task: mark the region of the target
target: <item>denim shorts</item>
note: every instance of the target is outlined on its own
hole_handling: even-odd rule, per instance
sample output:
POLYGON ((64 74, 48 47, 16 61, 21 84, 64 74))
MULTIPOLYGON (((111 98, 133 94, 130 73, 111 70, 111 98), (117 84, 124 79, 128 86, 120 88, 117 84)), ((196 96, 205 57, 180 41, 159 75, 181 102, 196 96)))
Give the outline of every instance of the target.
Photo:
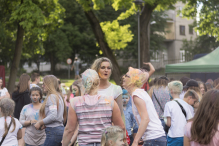
POLYGON ((160 137, 158 138, 145 141, 144 142, 143 146, 166 146, 167 145, 167 141, 165 136, 160 137))
POLYGON ((79 146, 101 146, 101 144, 99 143, 91 143, 89 144, 83 145, 79 144, 79 146))
POLYGON ((167 142, 168 146, 183 146, 183 137, 180 137, 172 138, 168 136, 167 140, 168 142, 168 144, 167 142))
POLYGON ((59 146, 63 145, 61 143, 64 131, 64 126, 61 126, 57 127, 46 127, 45 129, 46 135, 46 139, 44 143, 44 146, 59 146))

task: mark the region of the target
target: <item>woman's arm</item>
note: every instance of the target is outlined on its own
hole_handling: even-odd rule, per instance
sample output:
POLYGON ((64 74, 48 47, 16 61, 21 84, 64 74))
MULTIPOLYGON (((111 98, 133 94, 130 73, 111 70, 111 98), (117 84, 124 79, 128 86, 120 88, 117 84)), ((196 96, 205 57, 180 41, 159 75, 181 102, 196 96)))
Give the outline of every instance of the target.
POLYGON ((112 115, 112 120, 113 124, 119 126, 125 131, 125 126, 121 116, 120 110, 118 105, 114 100, 114 105, 112 115))
POLYGON ((149 78, 155 71, 155 69, 153 65, 149 62, 148 63, 144 63, 142 64, 149 65, 150 69, 149 74, 149 78))
POLYGON ((167 117, 167 124, 165 124, 169 127, 171 127, 171 117, 167 117))
POLYGON ((120 94, 115 100, 118 105, 121 115, 122 119, 125 125, 125 118, 123 110, 123 105, 122 98, 122 94, 120 94))
POLYGON ((184 135, 184 146, 190 146, 190 142, 189 138, 184 135))
POLYGON ((133 142, 132 146, 138 146, 138 143, 146 130, 147 126, 150 121, 146 106, 146 103, 140 98, 136 96, 134 96, 133 99, 135 105, 137 109, 141 119, 141 121, 139 125, 138 131, 133 142))
POLYGON ((70 104, 68 114, 68 119, 67 124, 64 131, 62 142, 62 146, 68 146, 68 144, 69 144, 72 137, 78 124, 77 123, 77 116, 75 111, 70 104))
POLYGON ((76 143, 77 138, 79 125, 78 125, 74 133, 74 134, 71 139, 70 144, 71 146, 75 141, 76 143))
POLYGON ((18 140, 22 138, 22 129, 19 129, 17 134, 17 138, 18 140))

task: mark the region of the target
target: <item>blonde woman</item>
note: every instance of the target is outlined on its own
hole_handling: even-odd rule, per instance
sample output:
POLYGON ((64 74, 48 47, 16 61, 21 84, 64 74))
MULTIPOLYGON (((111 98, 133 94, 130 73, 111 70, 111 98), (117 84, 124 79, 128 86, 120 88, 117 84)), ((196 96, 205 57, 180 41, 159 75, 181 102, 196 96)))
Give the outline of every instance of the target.
POLYGON ((98 76, 97 72, 91 69, 87 69, 82 75, 82 83, 84 87, 84 93, 82 89, 82 96, 76 97, 70 100, 70 104, 68 114, 68 121, 64 133, 62 146, 68 146, 70 140, 76 129, 77 125, 79 125, 78 134, 78 142, 79 146, 84 146, 89 145, 96 146, 100 146, 101 138, 101 134, 104 129, 111 126, 112 122, 116 125, 120 126, 125 134, 125 127, 123 122, 121 116, 118 105, 114 100, 113 97, 100 95, 98 93, 98 89, 100 82, 99 76, 98 76))
POLYGON ((100 81, 98 93, 100 95, 106 96, 110 96, 114 98, 114 99, 117 103, 119 107, 123 121, 125 121, 125 119, 123 111, 122 93, 122 88, 120 86, 116 85, 113 84, 109 82, 110 77, 112 73, 113 67, 112 63, 111 63, 110 59, 109 59, 105 57, 101 57, 101 58, 96 59, 93 64, 92 63, 91 69, 95 70, 98 74, 100 79, 100 81))
POLYGON ((64 99, 61 95, 59 91, 57 91, 59 86, 58 81, 56 77, 52 75, 48 75, 44 77, 43 82, 43 89, 46 93, 47 91, 47 96, 41 107, 39 112, 41 119, 35 124, 35 128, 38 130, 45 128, 46 135, 46 139, 44 145, 45 146, 60 146, 61 144, 62 137, 64 130, 64 126, 63 124, 66 120, 67 115, 67 111, 64 99))
POLYGON ((149 74, 149 73, 143 70, 137 69, 135 69, 131 67, 129 67, 129 71, 123 76, 123 87, 128 91, 131 96, 133 113, 137 122, 139 126, 138 131, 134 139, 132 146, 138 146, 138 143, 142 137, 144 142, 144 146, 157 145, 162 146, 166 146, 166 140, 165 133, 162 126, 161 122, 156 111, 153 103, 151 98, 150 97, 144 89, 141 89, 142 85, 148 80, 149 74))

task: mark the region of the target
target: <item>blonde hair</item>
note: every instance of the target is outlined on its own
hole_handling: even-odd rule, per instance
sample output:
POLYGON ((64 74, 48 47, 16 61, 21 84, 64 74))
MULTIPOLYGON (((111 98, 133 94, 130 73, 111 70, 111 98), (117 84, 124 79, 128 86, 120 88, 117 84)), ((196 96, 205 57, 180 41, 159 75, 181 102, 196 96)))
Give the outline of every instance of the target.
POLYGON ((179 81, 173 81, 169 83, 168 82, 168 87, 170 91, 171 89, 173 93, 177 94, 181 94, 181 93, 183 89, 183 84, 179 81))
POLYGON ((95 70, 91 69, 88 69, 81 74, 82 78, 81 77, 82 83, 82 84, 84 88, 85 89, 84 94, 88 94, 92 92, 94 90, 98 88, 100 81, 98 74, 95 70))
POLYGON ((116 141, 120 134, 124 136, 122 137, 125 137, 124 132, 122 128, 118 126, 113 126, 106 128, 102 133, 101 142, 101 146, 109 146, 108 140, 111 140, 116 141))
POLYGON ((92 65, 91 64, 91 69, 96 70, 94 71, 98 72, 101 66, 101 63, 104 62, 109 62, 111 69, 112 70, 113 70, 113 66, 110 60, 111 59, 109 59, 105 57, 101 57, 101 58, 96 59, 92 65))
POLYGON ((64 117, 64 122, 66 122, 67 116, 67 111, 64 99, 65 98, 61 95, 63 94, 60 94, 58 90, 59 88, 59 86, 58 81, 56 77, 52 75, 48 75, 44 77, 43 80, 44 83, 48 91, 47 90, 47 95, 45 100, 42 105, 40 109, 40 116, 41 118, 45 118, 45 108, 48 98, 51 94, 55 94, 56 95, 57 111, 59 107, 59 101, 60 95, 62 100, 63 100, 64 108, 63 119, 64 117))
POLYGON ((2 137, 5 137, 7 134, 9 130, 8 127, 6 120, 7 116, 10 116, 13 124, 14 126, 13 130, 10 132, 13 132, 14 131, 16 126, 15 119, 12 117, 14 112, 15 104, 13 100, 9 98, 4 98, 0 100, 0 105, 1 111, 5 119, 4 125, 5 129, 5 132, 2 137))

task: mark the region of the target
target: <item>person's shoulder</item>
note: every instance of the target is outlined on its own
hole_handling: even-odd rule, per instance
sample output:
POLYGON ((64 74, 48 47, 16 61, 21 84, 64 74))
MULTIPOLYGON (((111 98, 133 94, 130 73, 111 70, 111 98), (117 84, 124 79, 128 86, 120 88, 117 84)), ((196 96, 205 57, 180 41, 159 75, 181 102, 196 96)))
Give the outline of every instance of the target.
POLYGON ((122 92, 122 90, 121 86, 113 84, 112 82, 110 86, 110 87, 116 90, 121 90, 122 92))
POLYGON ((7 92, 8 92, 7 88, 5 87, 2 89, 7 92))

